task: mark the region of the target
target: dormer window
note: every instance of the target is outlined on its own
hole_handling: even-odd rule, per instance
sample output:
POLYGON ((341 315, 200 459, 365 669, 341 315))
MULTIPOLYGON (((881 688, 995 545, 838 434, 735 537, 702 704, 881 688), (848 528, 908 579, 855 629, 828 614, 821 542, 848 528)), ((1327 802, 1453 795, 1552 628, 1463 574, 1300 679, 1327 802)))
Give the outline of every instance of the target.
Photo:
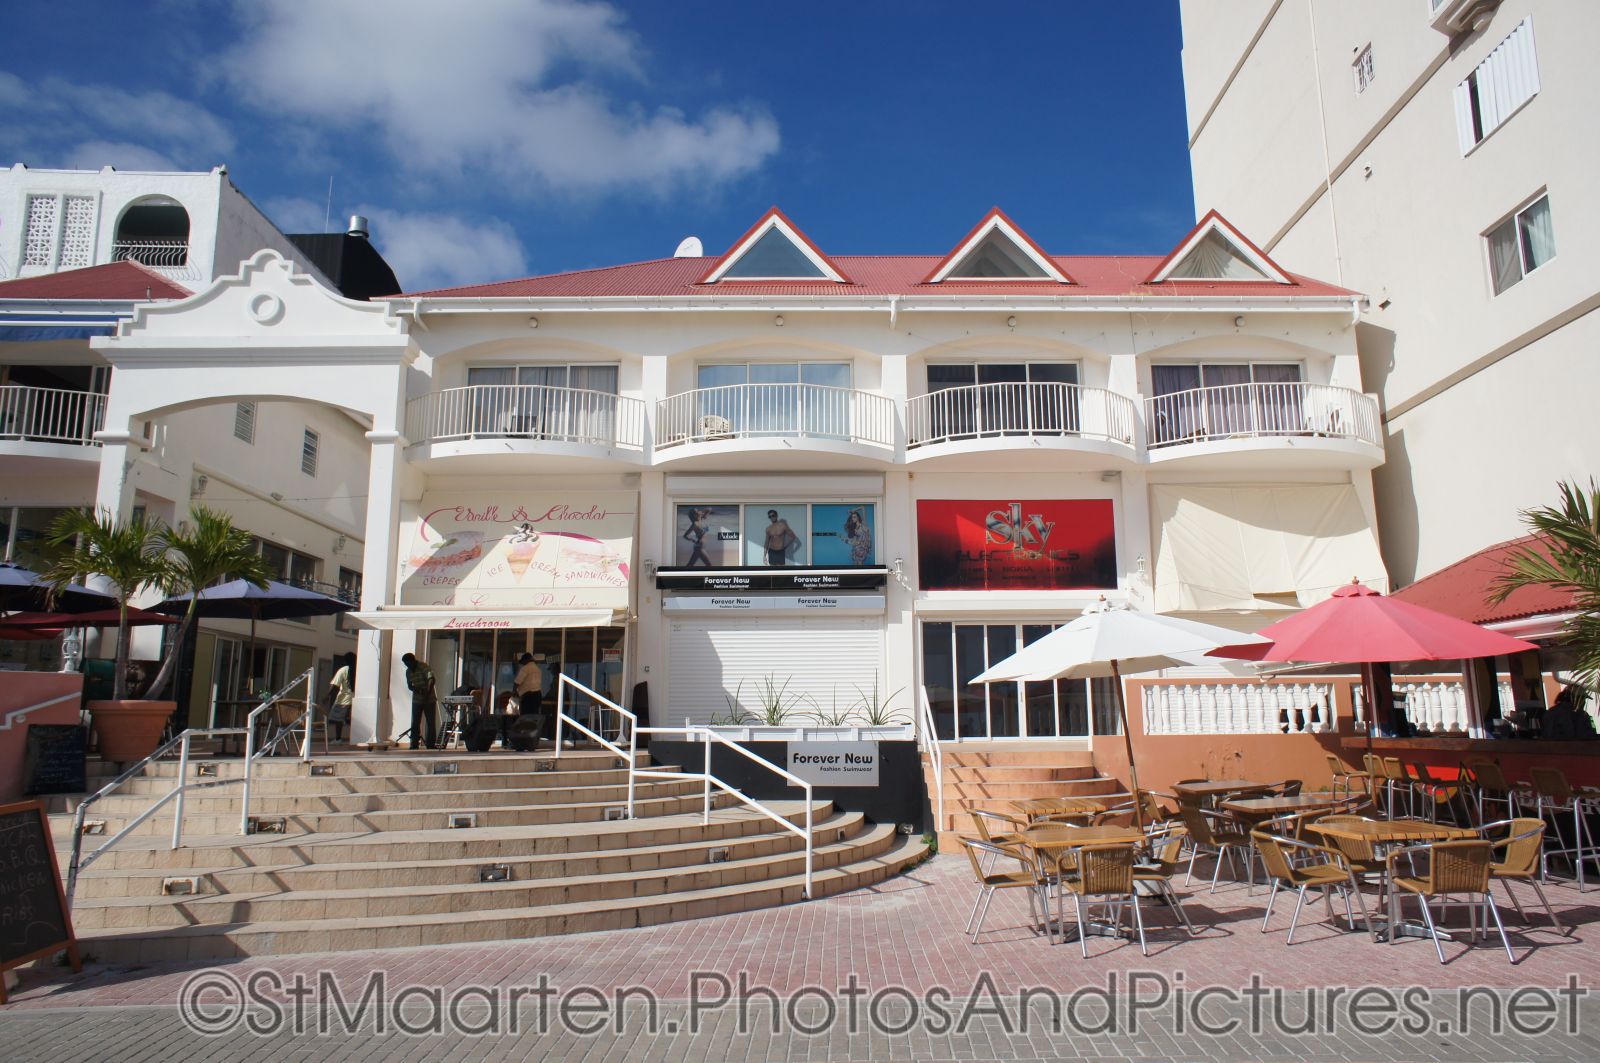
POLYGON ((1070 279, 1043 250, 997 207, 992 209, 967 236, 941 261, 923 282, 932 284, 950 280, 973 281, 1042 281, 1058 283, 1072 283, 1070 279))
POLYGON ((1292 284, 1290 277, 1215 211, 1210 211, 1145 281, 1152 284, 1173 281, 1230 283, 1241 282, 1292 284))
POLYGON ((841 270, 780 211, 774 206, 718 260, 699 282, 706 284, 728 281, 751 282, 800 281, 850 283, 841 270))

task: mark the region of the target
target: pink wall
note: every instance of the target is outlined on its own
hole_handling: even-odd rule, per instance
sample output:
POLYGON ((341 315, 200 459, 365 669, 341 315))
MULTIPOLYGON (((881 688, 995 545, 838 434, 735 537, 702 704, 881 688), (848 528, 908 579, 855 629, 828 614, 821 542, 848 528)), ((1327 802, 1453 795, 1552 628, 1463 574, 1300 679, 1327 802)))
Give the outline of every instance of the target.
POLYGON ((23 796, 23 771, 27 727, 32 724, 74 724, 79 723, 83 677, 78 673, 0 672, 0 803, 18 800, 23 796), (11 716, 14 711, 64 696, 71 695, 67 700, 18 716, 11 716))

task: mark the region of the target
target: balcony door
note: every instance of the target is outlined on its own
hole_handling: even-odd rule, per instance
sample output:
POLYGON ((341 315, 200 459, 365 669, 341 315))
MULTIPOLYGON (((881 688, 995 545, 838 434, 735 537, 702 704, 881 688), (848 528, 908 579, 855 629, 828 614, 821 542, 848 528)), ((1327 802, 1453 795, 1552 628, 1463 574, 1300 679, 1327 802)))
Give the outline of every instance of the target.
POLYGON ((1078 432, 1081 426, 1076 386, 1079 378, 1078 364, 1068 362, 986 363, 928 364, 927 373, 930 409, 929 427, 931 438, 965 438, 988 435, 1070 434, 1078 432))
POLYGON ((758 363, 716 363, 699 365, 697 375, 698 398, 695 416, 700 436, 724 431, 737 435, 801 435, 834 438, 850 436, 851 364, 846 362, 766 362, 758 363))
POLYGON ((1056 624, 967 624, 928 621, 922 624, 922 677, 939 739, 964 741, 1019 738, 1072 738, 1121 732, 1109 679, 970 684, 972 677, 1051 632, 1056 624))
POLYGON ((1152 388, 1156 401, 1152 404, 1151 443, 1160 444, 1270 432, 1276 434, 1297 430, 1302 419, 1300 395, 1301 366, 1293 363, 1169 363, 1152 365, 1152 388))
POLYGON ((510 434, 560 440, 606 443, 615 439, 616 397, 618 390, 618 367, 614 365, 554 365, 469 367, 467 385, 484 389, 473 395, 473 430, 487 434, 510 434))

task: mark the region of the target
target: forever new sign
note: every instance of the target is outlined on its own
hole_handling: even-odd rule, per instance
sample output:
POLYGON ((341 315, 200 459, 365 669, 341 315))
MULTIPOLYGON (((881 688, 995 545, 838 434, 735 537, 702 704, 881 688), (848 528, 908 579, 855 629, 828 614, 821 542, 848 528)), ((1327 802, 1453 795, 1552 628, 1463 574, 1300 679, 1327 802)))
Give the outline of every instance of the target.
POLYGON ((788 771, 815 786, 848 787, 877 787, 880 783, 880 763, 878 742, 789 742, 788 747, 788 771))

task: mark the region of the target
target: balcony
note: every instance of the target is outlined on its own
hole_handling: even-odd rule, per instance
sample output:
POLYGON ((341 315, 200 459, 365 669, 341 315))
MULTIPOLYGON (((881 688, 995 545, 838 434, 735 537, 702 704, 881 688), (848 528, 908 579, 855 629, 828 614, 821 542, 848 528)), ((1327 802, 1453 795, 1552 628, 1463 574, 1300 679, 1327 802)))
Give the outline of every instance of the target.
POLYGON ((1135 441, 1136 405, 1130 398, 1105 389, 1054 382, 1004 382, 953 387, 915 397, 907 401, 907 460, 953 467, 967 463, 980 470, 986 467, 978 458, 989 452, 1006 451, 1006 465, 1045 468, 1101 468, 1109 460, 1131 463, 1138 458, 1135 441))
POLYGON ((66 470, 62 463, 99 462, 99 450, 93 434, 103 428, 106 396, 93 392, 14 385, 0 386, 0 454, 4 454, 10 471, 40 473, 66 470))
POLYGON ((803 468, 814 463, 821 452, 850 464, 875 465, 894 461, 896 444, 895 402, 888 396, 845 388, 799 383, 763 383, 704 388, 658 400, 655 449, 658 462, 700 462, 722 468, 803 468))
POLYGON ((187 239, 161 238, 145 238, 136 240, 119 239, 113 242, 112 260, 137 262, 175 281, 200 281, 205 279, 191 263, 187 239))
POLYGON ((1299 382, 1242 384, 1186 390, 1145 399, 1148 456, 1151 463, 1199 464, 1245 469, 1372 468, 1383 461, 1383 440, 1376 397, 1341 387, 1299 382))
POLYGON ((473 385, 430 393, 408 403, 406 425, 410 461, 426 466, 444 463, 454 472, 505 471, 501 458, 508 453, 572 459, 564 464, 569 469, 632 467, 644 462, 644 402, 600 391, 538 385, 473 385))

